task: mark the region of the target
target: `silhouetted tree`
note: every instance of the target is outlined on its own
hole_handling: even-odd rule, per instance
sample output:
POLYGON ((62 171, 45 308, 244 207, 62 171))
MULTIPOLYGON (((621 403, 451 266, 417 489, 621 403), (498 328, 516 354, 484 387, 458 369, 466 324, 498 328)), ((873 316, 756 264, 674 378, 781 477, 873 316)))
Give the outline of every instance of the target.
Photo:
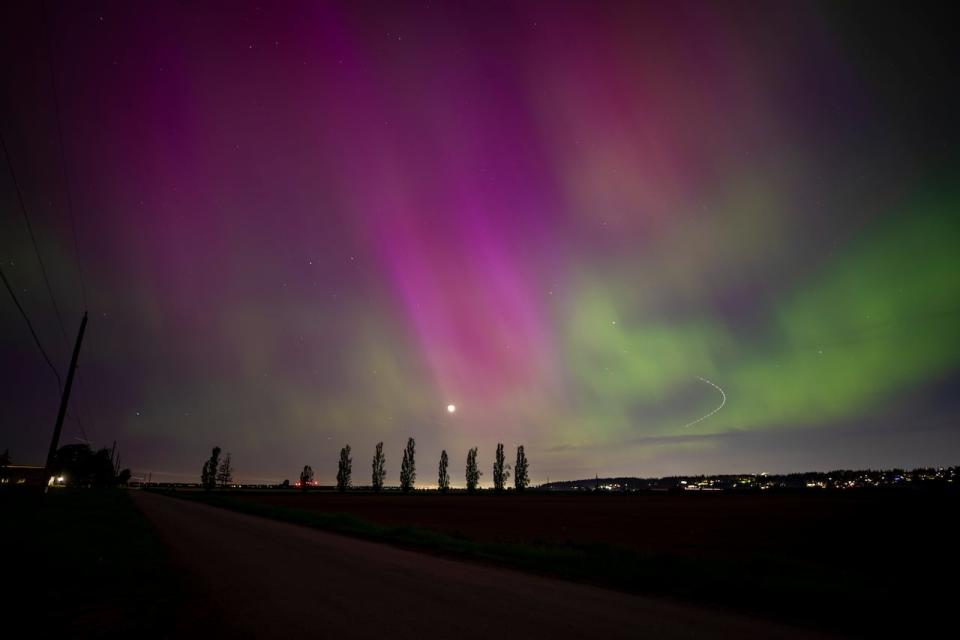
POLYGON ((376 446, 375 453, 372 464, 372 486, 374 491, 378 492, 382 489, 385 477, 385 457, 383 451, 383 442, 381 441, 376 446))
POLYGON ((477 463, 477 448, 475 447, 468 451, 466 470, 466 480, 468 492, 473 493, 478 488, 480 476, 483 474, 479 470, 477 463))
POLYGON ((116 480, 117 484, 123 485, 127 485, 129 481, 132 474, 129 468, 126 468, 118 473, 116 480))
POLYGON ((309 465, 305 465, 300 475, 300 482, 302 491, 307 491, 309 487, 309 484, 312 480, 314 476, 314 473, 312 469, 309 465))
POLYGON ((283 488, 289 488, 290 484, 290 483, 289 479, 285 479, 281 482, 280 487, 283 488))
POLYGON ((9 449, 6 449, 3 454, 0 454, 0 468, 9 466, 11 462, 11 458, 9 453, 9 449))
POLYGON ((439 464, 438 485, 438 490, 445 493, 449 487, 448 460, 448 456, 445 450, 443 450, 441 456, 439 464))
POLYGON ((350 445, 347 445, 341 449, 338 465, 337 480, 337 490, 344 493, 351 484, 352 466, 352 460, 350 456, 351 450, 350 445))
POLYGON ((404 450, 401 467, 400 482, 401 488, 404 493, 409 492, 413 487, 416 479, 415 462, 414 456, 415 452, 415 440, 410 437, 404 450))
POLYGON ((97 487, 110 486, 115 483, 114 465, 110 457, 110 451, 106 449, 101 449, 95 452, 86 444, 72 444, 64 446, 57 450, 53 463, 53 471, 58 475, 63 475, 68 486, 92 486, 97 487))
POLYGON ((231 455, 229 452, 220 465, 216 477, 218 486, 222 489, 227 488, 232 482, 232 478, 233 468, 231 462, 231 455))
POLYGON ((210 458, 205 462, 203 467, 201 484, 205 490, 209 491, 215 488, 216 484, 216 478, 219 467, 219 458, 221 450, 220 447, 214 447, 210 458))
POLYGON ((510 475, 510 466, 505 463, 504 447, 502 443, 498 443, 495 456, 495 461, 493 467, 494 489, 498 492, 502 491, 510 475))
POLYGON ((525 455, 524 446, 520 445, 517 449, 516 460, 514 471, 515 489, 519 492, 524 490, 529 483, 528 468, 528 461, 525 455))

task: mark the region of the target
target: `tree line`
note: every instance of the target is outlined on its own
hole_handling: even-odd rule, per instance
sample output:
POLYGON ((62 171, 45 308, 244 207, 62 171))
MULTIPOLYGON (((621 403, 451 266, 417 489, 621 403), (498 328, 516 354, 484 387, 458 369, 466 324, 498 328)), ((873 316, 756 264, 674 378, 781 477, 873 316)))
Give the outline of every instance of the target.
MULTIPOLYGON (((515 466, 511 467, 506 461, 503 444, 498 442, 493 469, 494 490, 499 492, 504 490, 513 470, 514 486, 515 491, 523 491, 529 484, 529 464, 523 445, 517 446, 515 466)), ((403 451, 399 477, 401 489, 405 494, 413 490, 417 476, 415 458, 416 446, 415 439, 410 437, 403 451)), ((352 461, 350 444, 341 449, 336 477, 337 481, 336 487, 338 491, 345 492, 352 486, 352 461)), ((383 442, 378 442, 375 447, 372 463, 371 487, 376 492, 383 490, 386 473, 383 442)), ((477 461, 478 450, 475 446, 468 451, 465 472, 468 492, 473 493, 478 489, 482 473, 479 469, 477 461)), ((447 452, 443 450, 439 459, 437 487, 440 492, 447 492, 450 486, 449 467, 449 458, 447 452)), ((313 476, 312 468, 307 464, 301 474, 300 488, 306 491, 313 476)))
MULTIPOLYGON (((131 476, 130 468, 120 468, 119 455, 115 459, 113 450, 105 447, 95 450, 88 443, 64 445, 57 449, 48 470, 51 476, 58 477, 61 484, 72 487, 91 487, 95 488, 121 486, 127 485, 131 476)), ((9 467, 13 462, 8 448, 0 456, 0 484, 4 484, 9 474, 9 467)))
MULTIPOLYGON (((493 467, 494 491, 503 492, 513 471, 514 490, 521 492, 529 485, 529 464, 523 445, 517 446, 515 463, 512 468, 506 461, 503 444, 498 442, 493 467)), ((210 458, 204 462, 201 477, 201 485, 206 490, 228 487, 232 482, 233 469, 230 454, 220 461, 221 447, 214 447, 210 458)), ((410 436, 403 451, 400 472, 400 488, 405 494, 413 490, 416 482, 415 439, 410 436)), ((340 451, 336 479, 336 489, 341 492, 347 491, 352 485, 352 468, 351 445, 346 445, 340 451)), ((376 444, 372 462, 371 488, 377 493, 383 489, 386 476, 386 461, 382 441, 376 444)), ((472 494, 478 489, 482 473, 479 469, 477 461, 478 449, 474 447, 468 451, 465 470, 467 491, 472 494)), ((439 460, 437 485, 440 492, 448 492, 450 485, 448 453, 443 449, 439 460)), ((299 486, 305 492, 313 481, 314 473, 311 465, 305 465, 300 474, 299 486)), ((289 486, 289 482, 285 481, 283 486, 289 486)))

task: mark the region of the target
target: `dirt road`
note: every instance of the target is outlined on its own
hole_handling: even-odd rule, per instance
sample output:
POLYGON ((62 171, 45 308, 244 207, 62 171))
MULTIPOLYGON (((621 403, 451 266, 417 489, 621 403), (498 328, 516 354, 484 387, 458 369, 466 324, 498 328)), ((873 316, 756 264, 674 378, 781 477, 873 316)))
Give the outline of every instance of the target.
POLYGON ((132 493, 136 503, 158 530, 188 586, 186 612, 178 623, 181 634, 225 624, 234 636, 292 638, 303 632, 311 637, 458 638, 644 638, 771 638, 810 637, 809 633, 737 615, 470 563, 432 556, 140 491, 132 493))

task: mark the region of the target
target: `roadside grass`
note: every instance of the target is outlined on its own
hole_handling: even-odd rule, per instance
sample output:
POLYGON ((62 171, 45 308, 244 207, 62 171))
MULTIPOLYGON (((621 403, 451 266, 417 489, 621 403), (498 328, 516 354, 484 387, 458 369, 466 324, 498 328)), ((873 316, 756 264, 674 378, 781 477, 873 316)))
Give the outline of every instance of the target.
POLYGON ((171 635, 173 618, 170 614, 177 604, 178 580, 169 565, 166 552, 149 523, 131 501, 127 491, 120 489, 62 489, 50 491, 45 497, 0 495, 3 517, 1 538, 5 557, 4 604, 10 615, 4 620, 6 628, 30 630, 35 637, 158 637, 171 635))
POLYGON ((785 550, 783 555, 757 554, 745 562, 712 557, 643 552, 605 544, 551 543, 514 543, 475 541, 463 535, 452 535, 418 527, 382 525, 359 519, 354 515, 275 506, 213 493, 172 491, 165 494, 214 506, 369 540, 449 556, 487 562, 524 571, 636 593, 665 596, 730 609, 804 627, 860 635, 891 631, 890 620, 877 619, 876 608, 883 605, 889 592, 882 582, 797 561, 785 550))

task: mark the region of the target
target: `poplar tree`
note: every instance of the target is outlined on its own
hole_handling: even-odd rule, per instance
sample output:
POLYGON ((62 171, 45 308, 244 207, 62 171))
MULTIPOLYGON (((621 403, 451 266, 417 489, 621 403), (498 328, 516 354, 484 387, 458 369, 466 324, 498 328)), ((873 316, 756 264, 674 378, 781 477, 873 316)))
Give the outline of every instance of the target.
POLYGON ((438 490, 445 493, 449 487, 448 460, 448 455, 444 449, 441 454, 439 465, 438 486, 438 490))
POLYGON ((416 479, 415 462, 414 456, 415 452, 415 440, 410 437, 404 450, 402 462, 401 466, 400 483, 402 491, 406 493, 412 490, 416 479))
POLYGON ((499 492, 503 491, 506 482, 510 475, 510 466, 505 463, 504 447, 502 443, 498 443, 495 456, 495 461, 493 467, 493 471, 494 487, 495 491, 499 492))
POLYGON ((524 446, 521 445, 517 447, 516 462, 514 469, 514 473, 515 489, 519 492, 524 490, 529 483, 528 468, 528 461, 525 455, 524 446))
POLYGON ((352 466, 352 460, 350 456, 351 450, 350 445, 347 445, 341 449, 338 465, 337 480, 337 490, 344 493, 351 484, 352 466))
POLYGON ((381 441, 376 446, 375 453, 372 464, 372 486, 374 491, 378 492, 382 489, 385 477, 385 457, 383 451, 383 442, 381 441))
POLYGON ((478 487, 480 477, 483 473, 479 471, 477 464, 477 448, 475 447, 468 451, 466 467, 466 475, 467 489, 469 493, 475 492, 478 487))

